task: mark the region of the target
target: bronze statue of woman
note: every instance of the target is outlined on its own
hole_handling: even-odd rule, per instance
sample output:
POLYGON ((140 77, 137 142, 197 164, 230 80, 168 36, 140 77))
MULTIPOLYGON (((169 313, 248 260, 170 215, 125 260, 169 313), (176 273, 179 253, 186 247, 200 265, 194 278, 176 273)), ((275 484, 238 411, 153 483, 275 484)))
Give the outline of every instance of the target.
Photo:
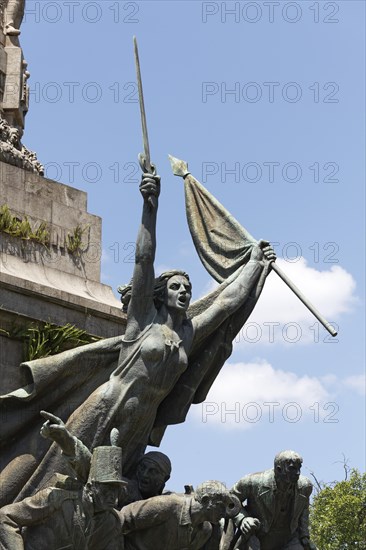
POLYGON ((251 247, 250 259, 208 296, 190 307, 191 283, 187 274, 181 271, 166 272, 155 279, 154 264, 156 245, 156 226, 160 180, 158 176, 144 174, 140 188, 143 199, 142 219, 137 238, 135 264, 131 286, 124 293, 124 302, 128 301, 126 332, 123 336, 92 344, 48 358, 24 364, 29 385, 0 399, 8 417, 1 443, 5 454, 2 488, 8 495, 4 502, 16 497, 23 498, 45 484, 55 471, 67 473, 67 466, 55 444, 48 450, 28 429, 37 425, 36 412, 43 408, 68 419, 66 426, 91 449, 107 443, 112 428, 118 428, 124 457, 124 475, 130 475, 148 444, 159 445, 166 426, 183 421, 191 403, 203 401, 208 390, 231 351, 232 340, 254 307, 275 255, 268 242, 261 241, 251 247))

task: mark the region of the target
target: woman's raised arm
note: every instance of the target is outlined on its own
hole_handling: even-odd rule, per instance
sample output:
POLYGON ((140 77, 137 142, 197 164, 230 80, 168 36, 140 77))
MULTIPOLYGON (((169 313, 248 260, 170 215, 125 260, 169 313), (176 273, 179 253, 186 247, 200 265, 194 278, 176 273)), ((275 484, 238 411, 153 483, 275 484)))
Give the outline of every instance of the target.
POLYGON ((136 243, 135 264, 133 275, 131 297, 127 313, 127 323, 125 335, 125 339, 132 339, 137 338, 147 325, 151 323, 156 312, 153 301, 154 281, 155 277, 154 270, 154 263, 156 247, 156 224, 158 204, 158 197, 160 193, 160 177, 149 174, 143 174, 142 181, 140 185, 140 191, 143 197, 143 208, 141 224, 139 229, 136 243))

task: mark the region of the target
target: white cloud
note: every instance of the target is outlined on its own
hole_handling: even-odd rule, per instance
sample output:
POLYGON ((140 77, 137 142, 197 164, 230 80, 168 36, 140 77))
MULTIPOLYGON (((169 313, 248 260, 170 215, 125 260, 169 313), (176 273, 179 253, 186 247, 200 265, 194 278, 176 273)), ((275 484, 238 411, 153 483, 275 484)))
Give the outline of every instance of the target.
MULTIPOLYGON (((236 347, 250 343, 293 345, 295 343, 306 344, 324 340, 329 335, 316 319, 288 287, 275 273, 271 273, 266 283, 262 294, 258 303, 246 325, 242 329, 236 338, 234 343, 236 347)), ((301 257, 297 262, 289 262, 279 258, 276 263, 329 322, 337 322, 344 313, 350 312, 357 301, 355 294, 356 284, 351 274, 338 265, 332 265, 327 271, 321 271, 308 266, 305 258, 301 257)), ((217 286, 216 282, 210 279, 198 299, 214 290, 217 286)), ((161 264, 156 267, 157 275, 173 268, 167 264, 161 264)))
MULTIPOLYGON (((271 273, 267 280, 261 297, 249 320, 236 338, 236 345, 259 342, 264 344, 271 343, 293 344, 299 342, 304 344, 325 339, 328 333, 304 305, 276 273, 271 273)), ((302 257, 295 263, 291 263, 279 258, 276 263, 307 298, 329 322, 337 322, 344 313, 350 312, 357 301, 355 294, 356 284, 351 274, 338 265, 334 265, 324 272, 308 266, 306 260, 302 257)), ((206 288, 207 292, 215 288, 216 283, 212 281, 206 288)))
MULTIPOLYGON (((334 264, 329 270, 320 271, 308 266, 306 261, 302 256, 297 263, 289 263, 282 259, 277 260, 277 264, 301 291, 326 318, 337 320, 342 313, 349 312, 356 301, 354 294, 356 283, 350 274, 340 266, 334 264)), ((292 321, 300 322, 308 319, 312 319, 312 315, 287 286, 276 274, 272 273, 265 285, 261 299, 255 311, 255 317, 258 322, 268 321, 275 316, 277 321, 284 323, 292 321)))
POLYGON ((306 375, 300 376, 294 373, 276 369, 263 359, 256 362, 228 364, 223 368, 210 391, 206 402, 201 406, 193 407, 192 416, 197 421, 218 425, 225 429, 248 429, 260 422, 274 422, 278 421, 296 423, 306 419, 315 421, 330 412, 325 407, 333 398, 320 378, 312 377, 306 375))
POLYGON ((338 377, 334 374, 327 374, 325 375, 320 377, 320 379, 322 382, 324 384, 328 386, 337 386, 337 388, 339 384, 339 380, 338 377))
POLYGON ((362 374, 358 375, 354 375, 350 376, 343 380, 344 384, 352 390, 353 390, 361 395, 365 395, 366 393, 366 376, 365 374, 362 374))

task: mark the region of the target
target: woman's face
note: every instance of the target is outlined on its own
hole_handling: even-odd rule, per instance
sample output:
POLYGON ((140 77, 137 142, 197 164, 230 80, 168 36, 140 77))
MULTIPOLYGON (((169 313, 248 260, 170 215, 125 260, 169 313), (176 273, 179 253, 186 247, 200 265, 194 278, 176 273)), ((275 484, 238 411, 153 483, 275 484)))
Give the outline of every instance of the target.
POLYGON ((188 280, 184 276, 180 275, 175 275, 168 279, 167 283, 166 302, 167 307, 170 308, 182 311, 186 311, 188 309, 191 297, 191 285, 188 280))

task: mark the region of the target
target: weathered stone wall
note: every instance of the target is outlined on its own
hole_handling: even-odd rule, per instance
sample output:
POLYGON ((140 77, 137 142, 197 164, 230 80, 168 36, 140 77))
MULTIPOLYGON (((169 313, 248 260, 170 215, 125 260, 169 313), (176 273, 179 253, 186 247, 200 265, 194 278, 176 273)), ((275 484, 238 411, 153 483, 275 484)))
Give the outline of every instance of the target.
POLYGON ((86 193, 8 164, 0 163, 0 205, 7 204, 10 210, 22 219, 27 216, 31 224, 35 226, 43 222, 47 223, 50 233, 50 249, 30 243, 25 247, 21 243, 2 235, 2 251, 14 256, 20 257, 27 262, 42 263, 45 267, 82 277, 92 281, 100 282, 101 241, 101 219, 97 216, 87 213, 87 197, 86 193), (85 250, 81 256, 72 255, 67 252, 67 236, 73 234, 78 225, 86 229, 82 238, 85 244, 85 250))

